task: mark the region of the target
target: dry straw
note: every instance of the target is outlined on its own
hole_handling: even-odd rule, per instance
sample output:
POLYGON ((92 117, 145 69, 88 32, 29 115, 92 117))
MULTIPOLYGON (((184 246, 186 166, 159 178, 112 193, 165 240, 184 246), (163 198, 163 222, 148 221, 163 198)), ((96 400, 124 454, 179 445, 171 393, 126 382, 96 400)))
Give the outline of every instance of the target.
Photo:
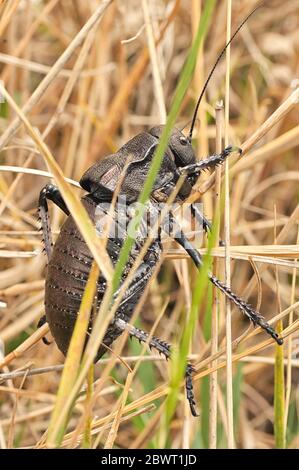
MULTIPOLYGON (((229 184, 230 212, 220 224, 220 238, 226 226, 228 254, 222 246, 213 248, 214 269, 222 279, 225 259, 230 262, 232 288, 259 308, 273 326, 281 319, 285 349, 276 354, 276 372, 274 385, 275 347, 259 328, 253 330, 233 308, 226 325, 223 299, 213 294, 213 307, 208 300, 199 310, 189 355, 195 365, 196 397, 202 413, 199 420, 190 418, 183 387, 179 387, 174 419, 163 429, 165 401, 171 392, 169 385, 169 368, 164 359, 122 338, 112 353, 95 366, 93 388, 90 368, 88 382, 81 387, 61 447, 157 447, 169 433, 172 447, 203 447, 274 448, 278 445, 298 448, 298 395, 295 381, 298 365, 299 309, 297 279, 299 262, 298 235, 299 208, 297 191, 299 174, 297 154, 299 143, 298 109, 299 89, 291 87, 299 64, 296 36, 299 13, 297 2, 275 0, 252 16, 245 32, 234 41, 230 51, 230 64, 224 60, 217 69, 201 107, 194 141, 199 159, 220 146, 222 127, 215 103, 226 97, 225 142, 242 146, 243 157, 230 160, 225 179, 229 184), (276 412, 272 405, 276 386, 276 412)), ((7 354, 1 358, 0 447, 45 447, 64 360, 53 343, 47 348, 40 339, 44 334, 51 340, 47 324, 36 331, 36 324, 43 312, 45 264, 35 213, 39 191, 50 178, 58 184, 88 240, 95 257, 108 277, 112 274, 110 262, 91 232, 84 229, 77 181, 88 166, 120 146, 147 126, 165 122, 165 110, 169 110, 177 80, 201 14, 201 3, 196 0, 114 2, 105 0, 76 2, 76 10, 60 0, 25 2, 0 2, 0 31, 4 42, 0 56, 2 91, 8 101, 0 107, 1 150, 0 183, 0 337, 5 343, 7 354)), ((170 342, 178 337, 186 322, 192 300, 195 275, 182 250, 170 251, 168 240, 160 276, 155 276, 136 311, 133 321, 170 342)), ((217 2, 207 39, 199 53, 194 79, 184 100, 178 125, 182 127, 188 122, 204 79, 229 34, 229 23, 232 31, 258 2, 241 0, 237 2, 217 2)), ((219 168, 215 174, 202 176, 192 197, 194 201, 204 194, 205 215, 211 220, 219 203, 224 174, 219 168)), ((52 210, 54 234, 58 234, 62 219, 58 212, 52 210)))

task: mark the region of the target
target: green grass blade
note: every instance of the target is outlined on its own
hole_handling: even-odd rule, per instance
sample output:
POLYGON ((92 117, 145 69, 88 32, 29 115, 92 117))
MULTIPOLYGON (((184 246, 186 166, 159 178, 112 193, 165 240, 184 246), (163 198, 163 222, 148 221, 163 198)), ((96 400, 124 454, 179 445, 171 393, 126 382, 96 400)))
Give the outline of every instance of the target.
MULTIPOLYGON (((190 83, 195 66, 196 59, 201 41, 207 29, 209 21, 215 4, 215 0, 209 0, 206 5, 198 30, 195 40, 192 46, 179 81, 168 118, 150 167, 143 189, 138 200, 140 209, 131 222, 128 233, 133 226, 135 229, 135 234, 145 210, 145 204, 148 200, 157 174, 159 170, 168 141, 183 99, 190 83)), ((74 385, 74 382, 70 380, 66 381, 64 379, 61 385, 63 392, 59 392, 59 405, 52 420, 49 431, 48 441, 48 445, 54 446, 58 446, 61 442, 64 432, 67 418, 62 419, 61 414, 67 415, 64 411, 62 414, 61 406, 66 402, 61 397, 65 397, 65 390, 69 390, 70 384, 74 385)), ((123 270, 135 240, 134 237, 128 236, 123 246, 113 274, 112 283, 112 296, 118 288, 123 270)), ((77 389, 79 385, 77 380, 75 388, 77 389)), ((72 357, 70 353, 66 359, 72 357)))
POLYGON ((82 447, 88 449, 92 448, 92 437, 91 433, 92 427, 92 410, 91 405, 93 394, 94 389, 93 385, 94 381, 94 364, 92 364, 89 369, 87 377, 86 399, 85 402, 85 419, 83 436, 82 447))
MULTIPOLYGON (((215 4, 215 0, 208 0, 206 4, 198 29, 196 36, 181 74, 178 85, 175 92, 171 108, 167 118, 166 124, 161 136, 157 149, 154 156, 142 191, 139 197, 140 208, 137 214, 132 220, 128 231, 134 227, 137 230, 145 210, 145 205, 148 200, 163 158, 171 132, 175 124, 177 116, 179 112, 181 104, 190 84, 195 66, 199 48, 205 34, 208 28, 210 18, 211 18, 215 4)), ((117 263, 115 269, 112 281, 113 294, 116 291, 119 285, 122 273, 135 240, 134 237, 128 236, 123 246, 117 263)))
MULTIPOLYGON (((275 358, 274 381, 274 427, 276 448, 285 448, 285 433, 284 424, 285 402, 284 370, 284 353, 283 346, 275 345, 275 358)), ((280 334, 283 329, 282 321, 280 320, 277 324, 277 333, 280 334)))
POLYGON ((195 284, 189 320, 184 329, 178 350, 174 350, 172 357, 171 370, 170 392, 167 398, 166 407, 166 421, 169 425, 169 422, 172 417, 175 410, 178 394, 182 379, 184 375, 190 343, 195 328, 195 324, 197 320, 198 311, 206 292, 208 280, 208 272, 210 269, 212 244, 215 231, 212 231, 207 252, 203 259, 203 266, 198 272, 195 284))
POLYGON ((190 314, 188 323, 185 325, 179 345, 179 347, 173 350, 171 362, 171 367, 170 390, 166 400, 165 412, 162 418, 162 426, 160 432, 160 444, 164 445, 167 440, 167 437, 170 421, 175 411, 179 393, 185 371, 189 349, 196 323, 199 309, 202 302, 206 295, 208 279, 208 273, 210 269, 212 259, 211 255, 211 251, 215 244, 217 231, 217 219, 219 222, 219 214, 215 213, 215 222, 212 227, 211 234, 209 238, 207 252, 203 259, 203 264, 201 268, 197 273, 195 285, 193 290, 193 294, 190 314))

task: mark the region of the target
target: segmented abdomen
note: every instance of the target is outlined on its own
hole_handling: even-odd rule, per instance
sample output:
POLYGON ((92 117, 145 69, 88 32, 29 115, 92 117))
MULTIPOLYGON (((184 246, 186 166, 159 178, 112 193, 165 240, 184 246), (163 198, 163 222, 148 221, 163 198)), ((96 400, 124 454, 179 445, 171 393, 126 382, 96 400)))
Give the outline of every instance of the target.
MULTIPOLYGON (((52 252, 47 271, 45 291, 45 305, 46 317, 52 334, 60 350, 66 355, 69 344, 90 270, 93 258, 72 217, 69 216, 62 227, 52 252)), ((134 281, 137 288, 119 308, 117 314, 128 322, 138 301, 153 270, 156 261, 144 262, 144 269, 134 281)), ((84 197, 82 201, 93 222, 101 215, 101 205, 95 203, 90 197, 84 197)), ((107 250, 114 264, 117 260, 122 243, 115 239, 108 239, 107 250)), ((102 343, 109 346, 122 332, 112 323, 108 328, 102 343)), ((104 278, 100 277, 97 284, 97 304, 99 305, 105 292, 106 282, 104 278)), ((136 254, 130 257, 126 270, 128 272, 136 254)), ((99 350, 97 358, 101 357, 106 350, 103 345, 99 350)), ((152 259, 150 250, 148 259, 152 259)))

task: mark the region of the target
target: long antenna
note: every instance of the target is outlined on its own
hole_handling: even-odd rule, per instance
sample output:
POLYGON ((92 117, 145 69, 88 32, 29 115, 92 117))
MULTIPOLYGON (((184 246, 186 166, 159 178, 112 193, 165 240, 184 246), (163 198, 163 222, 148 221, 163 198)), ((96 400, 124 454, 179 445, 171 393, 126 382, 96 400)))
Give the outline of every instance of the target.
POLYGON ((238 27, 230 39, 226 44, 219 55, 215 63, 210 72, 199 97, 195 108, 194 113, 192 120, 188 138, 191 141, 194 128, 195 124, 200 103, 201 103, 204 94, 206 90, 212 76, 216 68, 223 56, 227 48, 231 43, 240 30, 249 19, 256 11, 258 9, 262 6, 263 6, 264 2, 262 2, 251 11, 238 27))

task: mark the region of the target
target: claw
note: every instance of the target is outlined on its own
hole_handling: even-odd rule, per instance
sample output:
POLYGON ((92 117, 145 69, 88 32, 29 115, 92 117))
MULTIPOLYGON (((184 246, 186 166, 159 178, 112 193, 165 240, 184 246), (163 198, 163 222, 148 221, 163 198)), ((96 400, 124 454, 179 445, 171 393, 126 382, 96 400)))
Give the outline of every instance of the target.
POLYGON ((195 401, 191 402, 189 401, 190 410, 193 417, 198 417, 200 416, 199 411, 198 413, 195 407, 195 401))
POLYGON ((195 407, 196 403, 194 399, 193 387, 192 378, 192 374, 194 371, 194 369, 191 364, 187 364, 185 378, 186 395, 189 403, 190 409, 192 416, 196 417, 200 416, 195 407))
POLYGON ((267 333, 270 334, 271 337, 275 340, 278 345, 282 345, 284 342, 284 340, 280 337, 279 336, 276 332, 275 330, 274 330, 270 327, 266 329, 267 333))
POLYGON ((242 150, 240 147, 236 146, 228 146, 230 147, 226 147, 228 148, 224 150, 230 150, 229 154, 230 153, 235 152, 239 153, 239 155, 241 155, 243 151, 242 150))
MULTIPOLYGON (((47 316, 43 315, 38 322, 37 327, 38 328, 39 328, 45 324, 46 323, 47 323, 46 317, 47 316)), ((42 337, 42 339, 43 343, 47 345, 48 346, 52 343, 48 341, 46 337, 42 337)))
POLYGON ((42 340, 44 344, 48 346, 52 344, 52 342, 48 341, 46 337, 42 337, 42 340))

